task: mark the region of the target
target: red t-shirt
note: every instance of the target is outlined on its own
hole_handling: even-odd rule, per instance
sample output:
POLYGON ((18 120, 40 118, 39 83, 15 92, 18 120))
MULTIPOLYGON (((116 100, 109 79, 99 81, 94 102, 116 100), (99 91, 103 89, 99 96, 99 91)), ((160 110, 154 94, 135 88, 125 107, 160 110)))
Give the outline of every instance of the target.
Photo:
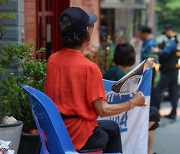
POLYGON ((80 150, 84 145, 92 134, 94 129, 97 125, 96 121, 98 117, 92 102, 99 98, 106 99, 106 97, 101 73, 97 65, 86 58, 84 56, 82 53, 76 50, 65 49, 55 53, 51 55, 48 61, 47 74, 45 86, 45 92, 55 103, 58 109, 62 114, 71 116, 74 115, 79 115, 81 118, 75 118, 67 119, 64 121, 76 150, 80 150))

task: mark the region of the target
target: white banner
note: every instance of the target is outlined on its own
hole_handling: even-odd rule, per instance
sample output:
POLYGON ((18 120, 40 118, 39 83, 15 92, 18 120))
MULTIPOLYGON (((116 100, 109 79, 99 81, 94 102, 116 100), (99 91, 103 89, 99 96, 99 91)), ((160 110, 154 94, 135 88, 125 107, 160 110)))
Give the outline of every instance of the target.
MULTIPOLYGON (((138 91, 142 91, 146 98, 146 102, 147 106, 145 108, 137 107, 131 110, 121 114, 115 116, 102 118, 99 118, 100 120, 107 119, 116 121, 119 124, 121 133, 122 145, 123 150, 123 154, 147 154, 148 148, 148 132, 149 112, 150 100, 151 80, 151 68, 144 73, 143 74, 141 82, 139 86, 138 91)), ((126 101, 130 99, 134 94, 133 93, 129 94, 117 94, 112 91, 111 88, 116 82, 117 81, 113 81, 103 80, 107 96, 108 103, 111 104, 121 103, 126 101)))

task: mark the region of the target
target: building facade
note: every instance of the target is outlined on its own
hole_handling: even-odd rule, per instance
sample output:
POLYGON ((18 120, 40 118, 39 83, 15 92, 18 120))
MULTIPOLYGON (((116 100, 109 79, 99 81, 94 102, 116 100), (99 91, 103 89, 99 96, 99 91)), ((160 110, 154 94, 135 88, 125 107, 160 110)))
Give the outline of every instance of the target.
POLYGON ((110 0, 112 1, 106 0, 101 0, 101 24, 106 26, 108 35, 110 35, 115 42, 115 39, 119 37, 121 38, 126 37, 125 39, 129 39, 127 37, 131 38, 136 32, 139 26, 140 25, 144 24, 148 24, 152 26, 153 22, 153 10, 154 12, 152 5, 155 3, 150 3, 150 2, 155 0, 110 0))
MULTIPOLYGON (((0 12, 11 12, 16 15, 16 19, 11 20, 7 20, 5 23, 8 28, 5 32, 5 34, 1 40, 0 44, 18 44, 23 42, 28 43, 35 42, 35 48, 37 49, 41 47, 46 47, 46 52, 41 58, 47 59, 50 55, 50 54, 59 50, 63 47, 60 40, 60 32, 58 26, 58 20, 59 16, 63 10, 69 7, 73 7, 77 6, 82 8, 89 13, 91 12, 96 13, 99 17, 100 11, 100 0, 52 0, 54 1, 46 0, 10 0, 10 3, 0 8, 0 12)), ((93 34, 90 47, 86 50, 97 50, 99 43, 99 23, 96 23, 96 28, 93 34)))

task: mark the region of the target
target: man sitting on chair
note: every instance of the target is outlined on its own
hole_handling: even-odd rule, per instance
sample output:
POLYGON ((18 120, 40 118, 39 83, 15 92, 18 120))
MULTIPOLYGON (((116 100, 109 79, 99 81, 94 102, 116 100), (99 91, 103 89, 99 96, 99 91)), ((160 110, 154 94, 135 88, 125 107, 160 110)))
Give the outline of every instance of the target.
POLYGON ((89 44, 92 32, 94 28, 94 24, 97 20, 97 16, 94 14, 88 14, 80 8, 76 7, 72 7, 65 10, 61 15, 59 20, 59 24, 61 32, 61 37, 64 47, 62 50, 52 54, 48 60, 47 75, 45 86, 45 92, 55 103, 63 119, 69 133, 74 146, 77 151, 91 149, 101 148, 105 152, 122 152, 120 132, 119 129, 118 124, 113 121, 104 120, 102 121, 97 121, 98 116, 110 116, 118 114, 131 109, 137 106, 142 107, 146 106, 145 102, 145 98, 142 92, 137 92, 130 101, 125 102, 121 104, 108 104, 106 100, 106 96, 102 79, 102 75, 97 65, 89 60, 83 55, 83 51, 89 44))

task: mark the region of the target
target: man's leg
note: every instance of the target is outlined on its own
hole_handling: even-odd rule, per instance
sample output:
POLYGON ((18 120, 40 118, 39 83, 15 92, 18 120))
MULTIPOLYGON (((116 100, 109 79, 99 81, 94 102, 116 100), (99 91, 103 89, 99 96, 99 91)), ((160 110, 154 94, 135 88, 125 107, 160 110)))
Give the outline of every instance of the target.
POLYGON ((80 151, 87 150, 98 149, 102 149, 104 153, 106 150, 106 148, 109 140, 109 136, 108 135, 105 131, 98 127, 96 127, 93 132, 93 133, 90 137, 86 143, 81 149, 80 151))
POLYGON ((109 152, 122 152, 121 138, 120 134, 120 130, 118 124, 116 122, 109 120, 100 120, 96 121, 98 122, 100 128, 104 130, 109 136, 109 139, 106 150, 107 154, 109 152))
POLYGON ((170 100, 172 107, 172 109, 170 115, 172 119, 175 119, 176 115, 177 104, 178 100, 178 89, 179 91, 178 86, 178 73, 179 72, 176 71, 172 72, 170 77, 171 77, 172 80, 170 84, 169 85, 169 94, 170 100))
MULTIPOLYGON (((155 130, 149 130, 148 143, 148 154, 153 154, 153 143, 155 134, 155 130)), ((156 122, 149 122, 149 128, 151 128, 154 124, 156 122)))
POLYGON ((154 101, 155 105, 155 108, 156 106, 159 111, 160 107, 160 104, 162 100, 163 96, 163 91, 164 91, 166 87, 168 87, 169 84, 171 80, 169 77, 170 74, 168 73, 161 73, 160 79, 157 85, 156 89, 156 93, 154 101))
POLYGON ((148 154, 153 154, 153 142, 154 140, 155 130, 158 126, 159 128, 160 115, 157 108, 150 106, 149 122, 149 129, 148 144, 148 154))

